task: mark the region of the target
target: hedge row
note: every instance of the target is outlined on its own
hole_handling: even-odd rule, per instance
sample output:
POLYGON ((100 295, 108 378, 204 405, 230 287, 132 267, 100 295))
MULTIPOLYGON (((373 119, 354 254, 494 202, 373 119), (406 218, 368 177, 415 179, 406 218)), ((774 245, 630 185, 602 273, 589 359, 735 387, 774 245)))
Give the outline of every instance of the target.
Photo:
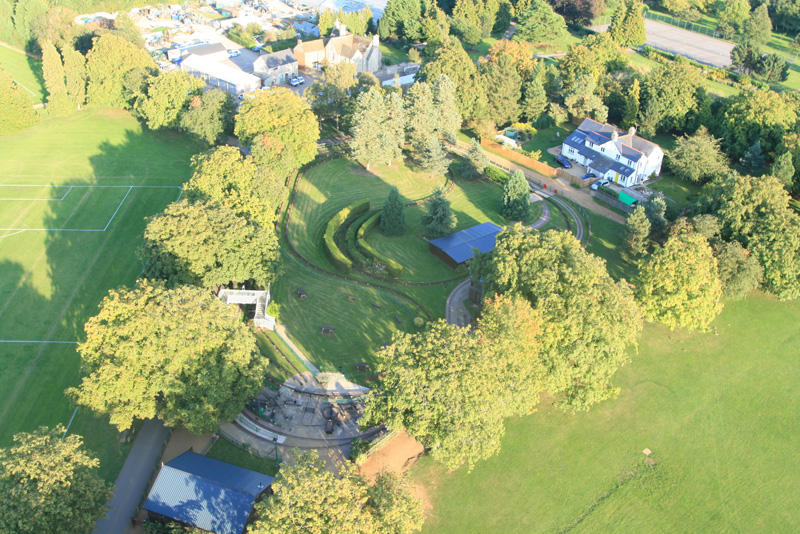
POLYGON ((378 211, 368 219, 359 229, 357 233, 357 245, 365 255, 384 265, 388 274, 395 278, 399 278, 402 274, 403 267, 395 261, 382 255, 366 242, 365 238, 367 233, 374 229, 380 221, 381 212, 378 211))
POLYGON ((369 210, 370 206, 370 202, 366 200, 354 203, 342 209, 328 222, 324 235, 324 247, 326 255, 331 262, 335 267, 343 272, 348 273, 352 268, 352 262, 338 247, 335 240, 335 236, 341 226, 353 216, 363 213, 369 210))
POLYGON ((348 228, 345 237, 345 241, 346 253, 358 266, 362 267, 366 265, 367 259, 358 248, 356 244, 356 234, 367 219, 374 215, 370 213, 365 213, 351 224, 348 228))
POLYGON ((505 185, 505 184, 509 179, 509 174, 495 167, 490 165, 486 167, 485 171, 486 177, 495 182, 501 185, 505 185))

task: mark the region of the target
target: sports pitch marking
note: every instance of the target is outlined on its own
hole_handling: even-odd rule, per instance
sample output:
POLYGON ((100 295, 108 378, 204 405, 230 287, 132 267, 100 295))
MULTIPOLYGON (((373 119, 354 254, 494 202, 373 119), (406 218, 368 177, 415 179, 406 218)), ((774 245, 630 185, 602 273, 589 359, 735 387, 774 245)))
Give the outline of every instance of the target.
POLYGON ((0 198, 0 201, 63 201, 73 188, 96 188, 100 189, 105 188, 128 188, 128 190, 109 220, 106 224, 103 229, 71 229, 49 228, 0 228, 0 231, 14 232, 13 233, 0 236, 0 239, 18 234, 24 232, 52 231, 71 232, 105 232, 111 224, 130 193, 134 189, 179 189, 178 201, 181 197, 183 192, 183 186, 166 186, 116 185, 55 185, 43 184, 39 185, 35 184, 0 184, 0 188, 5 187, 37 187, 68 188, 67 192, 59 199, 8 198, 0 198))
POLYGON ((0 343, 9 343, 32 344, 77 344, 77 341, 49 341, 27 340, 0 340, 0 343))

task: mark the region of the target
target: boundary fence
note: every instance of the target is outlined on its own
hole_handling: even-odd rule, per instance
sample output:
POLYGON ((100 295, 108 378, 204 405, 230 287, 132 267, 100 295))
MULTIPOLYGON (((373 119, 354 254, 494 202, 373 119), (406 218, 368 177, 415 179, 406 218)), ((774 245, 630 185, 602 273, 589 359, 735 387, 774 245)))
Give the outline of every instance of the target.
MULTIPOLYGON (((716 29, 711 29, 705 26, 687 21, 678 19, 668 15, 648 11, 644 11, 642 16, 646 19, 666 24, 697 33, 724 40, 716 29)), ((610 24, 612 16, 603 16, 595 19, 588 25, 588 28, 610 24)))

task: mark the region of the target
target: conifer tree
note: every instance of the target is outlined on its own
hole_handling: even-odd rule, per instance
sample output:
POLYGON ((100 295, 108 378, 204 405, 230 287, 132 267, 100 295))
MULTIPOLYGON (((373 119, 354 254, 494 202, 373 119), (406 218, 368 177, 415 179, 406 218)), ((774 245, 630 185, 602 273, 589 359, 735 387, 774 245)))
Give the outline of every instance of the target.
POLYGON ((443 188, 437 188, 432 197, 428 202, 428 207, 427 212, 423 217, 421 222, 426 226, 426 234, 429 238, 434 239, 449 234, 455 228, 457 221, 455 214, 452 211, 449 200, 445 198, 443 188))
POLYGON ((66 89, 70 99, 75 107, 80 110, 86 99, 86 86, 87 82, 86 71, 86 62, 85 57, 81 53, 70 46, 65 46, 62 50, 65 74, 66 89))
POLYGON ((366 166, 368 171, 372 163, 379 162, 389 163, 399 154, 399 146, 391 132, 387 131, 386 124, 390 119, 384 97, 378 89, 373 88, 360 95, 357 101, 357 109, 352 130, 353 136, 351 147, 354 156, 366 166))
POLYGON ((497 60, 487 64, 482 73, 484 87, 492 89, 487 92, 488 102, 486 110, 488 118, 499 126, 514 122, 519 118, 520 112, 519 102, 522 95, 522 80, 518 73, 513 59, 509 56, 504 54, 497 58, 497 60))
POLYGON ((382 209, 380 223, 381 232, 385 235, 390 236, 395 236, 403 234, 406 230, 405 211, 405 206, 401 198, 397 187, 393 186, 390 191, 382 209))
POLYGON ((787 189, 791 189, 794 179, 795 169, 791 152, 787 151, 777 157, 771 168, 771 175, 776 177, 787 189))
POLYGON ((665 234, 667 229, 666 210, 667 208, 666 203, 663 198, 654 195, 643 205, 647 217, 651 225, 651 235, 657 238, 663 237, 665 234))
POLYGON ((622 4, 617 10, 612 18, 611 24, 608 31, 612 38, 621 46, 628 46, 633 47, 643 45, 646 39, 644 20, 642 15, 643 7, 641 0, 623 0, 622 4))
POLYGON ((48 112, 54 116, 65 116, 72 112, 75 108, 72 104, 67 93, 67 89, 65 79, 65 71, 61 56, 58 51, 55 45, 50 42, 46 42, 42 44, 42 70, 46 88, 48 92, 47 107, 48 112))
POLYGON ((643 206, 637 206, 635 210, 627 218, 623 236, 623 256, 629 261, 633 261, 643 256, 647 253, 649 235, 651 228, 650 220, 648 219, 643 206))
POLYGON ((748 150, 741 159, 741 164, 750 170, 758 173, 764 167, 764 157, 762 152, 762 148, 760 140, 754 143, 748 150))
POLYGON ((514 221, 524 221, 528 216, 530 212, 530 186, 521 170, 515 170, 508 182, 504 186, 502 207, 500 213, 504 218, 514 221))
POLYGON ((444 174, 447 170, 449 165, 449 161, 446 153, 443 149, 441 140, 436 135, 432 135, 429 139, 424 149, 418 153, 418 157, 421 167, 433 176, 444 174))
POLYGON ((437 111, 437 122, 436 129, 443 140, 454 144, 456 141, 456 135, 462 124, 462 118, 458 108, 455 83, 446 74, 441 74, 432 84, 434 104, 437 111))
POLYGON ((489 165, 489 161, 481 147, 477 139, 471 139, 466 158, 462 160, 460 167, 462 176, 468 179, 475 179, 485 177, 485 170, 489 165))
POLYGON ((622 128, 629 128, 636 125, 637 117, 639 113, 640 103, 640 84, 638 79, 634 79, 625 97, 625 105, 621 124, 622 128))
POLYGON ((416 82, 409 90, 405 98, 406 124, 406 138, 415 151, 422 151, 428 146, 429 140, 434 134, 436 127, 436 121, 437 111, 434 104, 433 93, 429 84, 422 82, 416 82))
POLYGON ((523 89, 523 97, 521 109, 522 115, 527 119, 529 123, 534 123, 540 118, 547 108, 548 102, 546 92, 543 85, 539 79, 535 78, 526 84, 523 89))

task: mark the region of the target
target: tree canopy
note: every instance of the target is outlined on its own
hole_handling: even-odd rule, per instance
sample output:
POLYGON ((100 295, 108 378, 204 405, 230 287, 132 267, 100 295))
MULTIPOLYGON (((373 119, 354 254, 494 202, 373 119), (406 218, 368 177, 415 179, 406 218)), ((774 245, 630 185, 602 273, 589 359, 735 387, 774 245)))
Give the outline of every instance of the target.
POLYGON ((133 44, 122 37, 112 34, 104 34, 94 39, 93 45, 86 58, 86 73, 89 81, 88 86, 88 101, 95 106, 126 107, 126 101, 123 91, 123 81, 126 74, 135 69, 156 69, 155 63, 144 48, 133 44))
POLYGON ((726 156, 721 152, 720 141, 710 134, 705 127, 701 127, 691 136, 681 136, 676 139, 675 148, 667 152, 667 158, 670 168, 677 176, 694 183, 704 183, 718 176, 724 175, 729 168, 726 156))
POLYGON ((208 145, 213 145, 221 142, 227 134, 233 134, 235 107, 232 95, 227 91, 216 89, 212 89, 201 96, 193 97, 190 102, 187 110, 180 116, 180 127, 190 136, 208 145))
POLYGON ((234 213, 227 207, 211 202, 196 202, 191 204, 185 199, 167 207, 163 213, 150 218, 144 233, 144 244, 138 252, 144 264, 144 276, 148 278, 165 279, 171 285, 190 284, 210 288, 232 282, 240 283, 252 280, 261 287, 267 287, 275 278, 279 257, 279 247, 276 234, 268 228, 261 228, 234 213))
POLYGON ((162 282, 141 280, 135 289, 121 288, 110 292, 100 305, 100 312, 85 324, 86 340, 77 345, 85 375, 79 387, 67 391, 79 404, 110 417, 110 423, 121 431, 130 427, 134 420, 158 417, 171 427, 182 426, 197 434, 216 429, 220 420, 232 420, 241 410, 245 402, 260 391, 268 363, 260 354, 252 332, 241 320, 237 306, 223 304, 207 290, 188 286, 167 289, 162 282))
POLYGON ((328 471, 315 449, 297 454, 293 464, 282 467, 271 487, 273 493, 256 504, 257 517, 248 528, 248 532, 255 534, 271 534, 275 532, 283 532, 287 534, 324 534, 328 533, 355 534, 411 534, 422 529, 423 518, 421 501, 412 495, 411 486, 402 475, 391 473, 380 473, 371 487, 357 474, 354 465, 347 462, 335 472, 328 471))
POLYGON ((693 330, 707 330, 711 322, 722 310, 721 298, 722 288, 716 260, 706 238, 692 231, 671 236, 662 247, 658 248, 645 260, 640 269, 639 281, 636 295, 645 316, 649 321, 660 322, 673 329, 678 326, 693 330))
POLYGON ((432 197, 427 203, 427 211, 421 220, 422 224, 426 226, 426 234, 429 238, 434 239, 449 234, 455 228, 457 221, 456 217, 451 208, 450 201, 446 198, 442 188, 437 188, 434 192, 432 197))
POLYGON ((382 209, 380 223, 381 232, 385 235, 390 236, 402 235, 406 231, 405 210, 405 206, 399 194, 397 186, 392 186, 382 209))
POLYGON ((352 128, 353 136, 351 147, 354 157, 368 168, 375 162, 388 163, 401 157, 400 148, 404 142, 405 114, 400 97, 394 93, 384 95, 379 88, 371 88, 359 96, 357 102, 357 111, 354 115, 354 123, 352 128))
POLYGON ((136 103, 135 110, 144 120, 150 129, 177 128, 180 124, 181 115, 187 110, 194 96, 201 96, 206 83, 183 70, 173 70, 173 71, 161 73, 157 76, 149 78, 144 97, 136 103))
POLYGON ((609 33, 614 40, 621 46, 637 47, 645 43, 646 37, 644 19, 642 15, 643 7, 643 3, 639 0, 623 0, 622 4, 613 15, 609 29, 609 33))
POLYGON ((567 38, 568 34, 564 17, 556 13, 549 3, 542 0, 532 0, 527 8, 518 15, 518 21, 513 39, 534 43, 549 42, 567 38))
POLYGON ((10 74, 5 71, 0 66, 0 108, 3 112, 0 116, 0 134, 4 134, 15 133, 31 127, 39 121, 39 117, 35 112, 33 108, 33 102, 29 96, 17 85, 10 74))
POLYGON ((278 87, 262 91, 255 97, 244 101, 236 117, 235 134, 244 144, 251 144, 259 134, 279 140, 284 145, 294 169, 316 158, 317 149, 316 144, 319 138, 319 125, 307 101, 287 88, 278 87))
POLYGON ((97 520, 104 516, 107 509, 105 503, 112 493, 111 488, 98 474, 99 461, 87 454, 81 437, 73 434, 64 437, 65 429, 62 425, 52 429, 41 427, 34 432, 16 434, 13 438, 14 444, 0 450, 0 487, 3 497, 0 501, 0 533, 29 534, 88 533, 93 531, 97 520))
POLYGON ((762 150, 769 153, 779 146, 783 136, 797 121, 796 109, 780 95, 772 91, 742 91, 742 92, 726 99, 718 118, 714 132, 716 136, 722 140, 722 147, 731 158, 737 159, 742 157, 755 142, 760 141, 762 150))
POLYGON ((500 212, 502 216, 508 220, 517 221, 524 221, 530 214, 530 186, 522 171, 516 169, 503 187, 502 206, 500 212))

